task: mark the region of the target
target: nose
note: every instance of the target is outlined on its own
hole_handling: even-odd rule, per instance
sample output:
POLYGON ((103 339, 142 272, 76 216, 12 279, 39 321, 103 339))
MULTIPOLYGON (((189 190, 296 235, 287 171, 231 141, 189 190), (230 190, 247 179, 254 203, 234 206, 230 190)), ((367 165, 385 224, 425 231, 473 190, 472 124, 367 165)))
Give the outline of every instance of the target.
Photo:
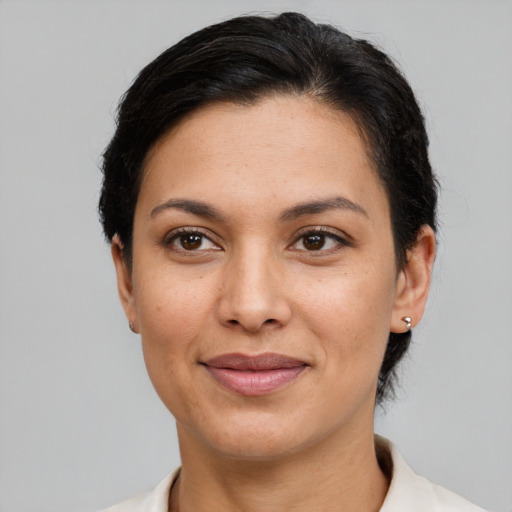
POLYGON ((275 257, 268 251, 263 249, 257 250, 242 250, 227 263, 224 270, 218 309, 219 320, 224 325, 230 327, 238 327, 247 332, 256 333, 263 329, 274 327, 281 327, 287 324, 291 317, 291 307, 286 295, 283 274, 275 257))

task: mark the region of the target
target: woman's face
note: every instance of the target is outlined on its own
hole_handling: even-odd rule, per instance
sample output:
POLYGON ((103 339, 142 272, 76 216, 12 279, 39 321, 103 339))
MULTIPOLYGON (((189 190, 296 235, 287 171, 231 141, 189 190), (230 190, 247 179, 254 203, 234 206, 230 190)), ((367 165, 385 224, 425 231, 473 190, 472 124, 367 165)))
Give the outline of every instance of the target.
POLYGON ((134 219, 132 270, 128 269, 114 249, 122 300, 129 319, 141 333, 146 366, 157 392, 177 420, 180 436, 205 447, 235 457, 270 458, 310 447, 333 436, 356 436, 371 431, 377 380, 390 330, 405 331, 401 298, 407 279, 396 268, 388 200, 367 155, 357 128, 350 117, 304 97, 273 97, 247 107, 225 103, 208 106, 190 116, 158 142, 148 155, 134 219))

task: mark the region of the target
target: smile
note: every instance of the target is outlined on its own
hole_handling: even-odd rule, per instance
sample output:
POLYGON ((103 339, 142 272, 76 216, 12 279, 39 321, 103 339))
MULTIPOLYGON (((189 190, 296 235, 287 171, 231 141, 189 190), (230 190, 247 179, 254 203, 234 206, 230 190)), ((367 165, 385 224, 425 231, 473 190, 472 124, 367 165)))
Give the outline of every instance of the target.
POLYGON ((211 376, 219 383, 229 390, 244 396, 262 396, 276 391, 297 378, 308 366, 305 362, 279 354, 267 353, 256 356, 250 356, 235 353, 218 356, 202 363, 211 376))

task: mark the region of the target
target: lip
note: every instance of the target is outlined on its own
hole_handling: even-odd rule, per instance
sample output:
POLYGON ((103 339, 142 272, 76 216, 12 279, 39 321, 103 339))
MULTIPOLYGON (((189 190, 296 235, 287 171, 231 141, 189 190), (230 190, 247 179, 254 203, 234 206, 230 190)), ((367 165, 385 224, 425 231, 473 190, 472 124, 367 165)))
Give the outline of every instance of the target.
POLYGON ((210 375, 221 385, 231 391, 244 396, 263 396, 276 391, 297 378, 308 366, 306 362, 280 354, 268 353, 252 356, 239 353, 233 353, 217 356, 202 363, 210 375))

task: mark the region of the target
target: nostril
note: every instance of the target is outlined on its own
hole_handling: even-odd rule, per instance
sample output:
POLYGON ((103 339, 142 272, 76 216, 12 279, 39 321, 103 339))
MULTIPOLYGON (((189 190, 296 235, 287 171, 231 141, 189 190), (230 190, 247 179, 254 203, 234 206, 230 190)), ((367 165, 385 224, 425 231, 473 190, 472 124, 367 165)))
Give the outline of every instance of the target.
MULTIPOLYGON (((270 324, 270 325, 278 323, 279 322, 275 319, 271 318, 266 320, 261 324, 258 324, 261 326, 266 324, 270 324)), ((229 321, 228 319, 228 324, 232 325, 233 326, 242 325, 241 322, 235 319, 230 319, 229 321)))

